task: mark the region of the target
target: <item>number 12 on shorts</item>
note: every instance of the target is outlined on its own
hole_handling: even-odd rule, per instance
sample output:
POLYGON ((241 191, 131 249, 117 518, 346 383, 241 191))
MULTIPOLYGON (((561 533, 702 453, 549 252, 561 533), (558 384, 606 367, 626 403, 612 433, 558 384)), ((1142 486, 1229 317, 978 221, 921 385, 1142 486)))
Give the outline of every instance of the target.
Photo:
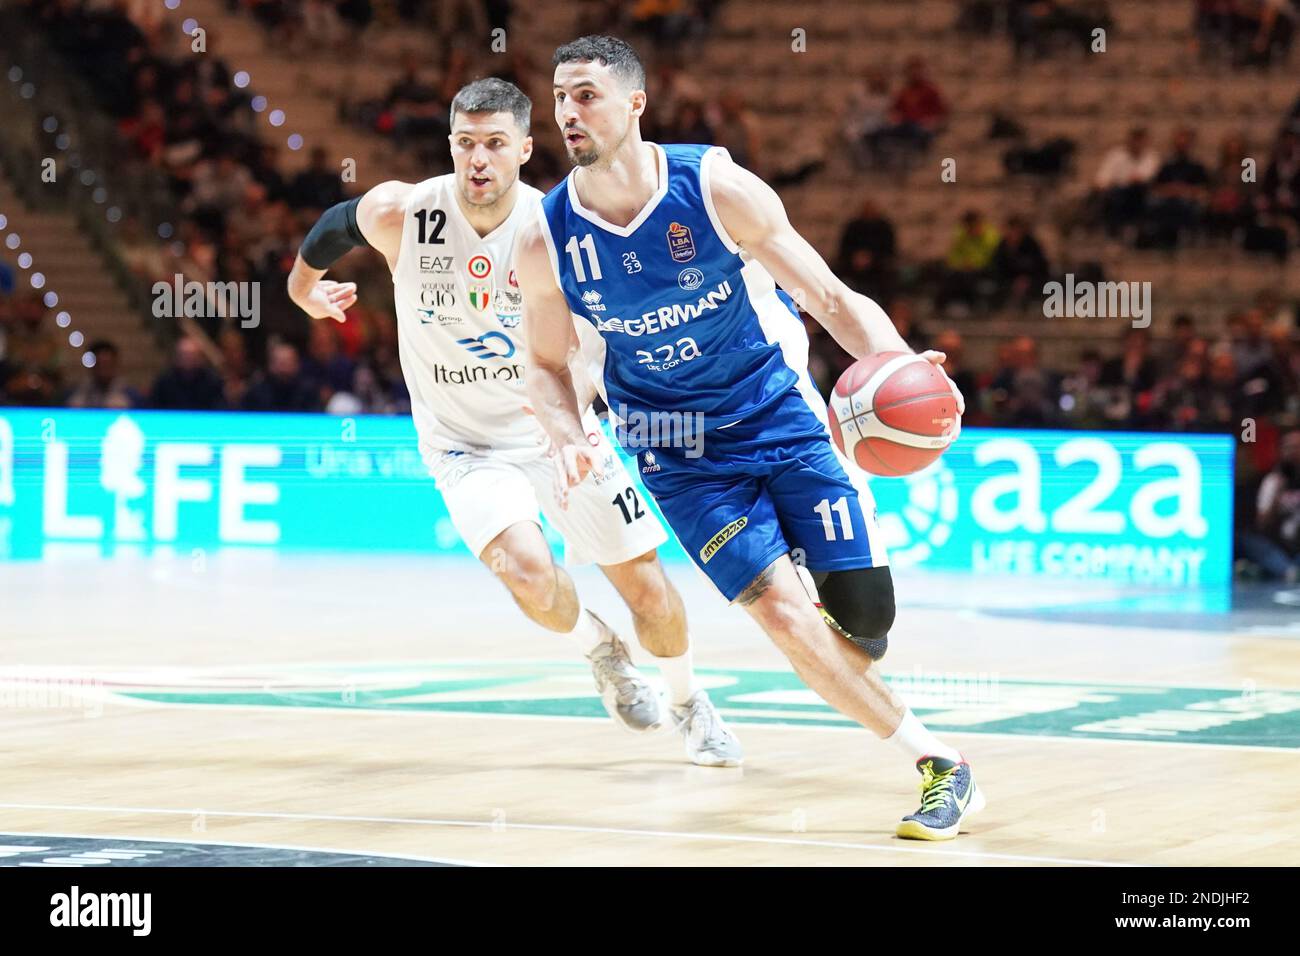
POLYGON ((841 540, 854 540, 854 531, 851 521, 846 497, 842 496, 833 503, 828 499, 823 499, 812 509, 821 517, 826 541, 837 541, 834 516, 839 518, 841 540))
POLYGON ((620 508, 626 524, 631 524, 634 520, 644 517, 645 513, 641 502, 634 488, 629 486, 611 501, 620 508))

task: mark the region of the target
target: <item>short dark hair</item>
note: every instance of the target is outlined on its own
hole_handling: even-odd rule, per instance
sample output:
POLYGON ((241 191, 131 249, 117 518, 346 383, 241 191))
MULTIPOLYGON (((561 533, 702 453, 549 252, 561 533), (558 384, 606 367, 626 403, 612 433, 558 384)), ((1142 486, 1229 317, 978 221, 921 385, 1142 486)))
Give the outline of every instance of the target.
POLYGON ((621 39, 606 35, 588 35, 576 39, 557 48, 552 61, 554 66, 572 62, 598 62, 606 66, 631 89, 644 89, 646 84, 646 72, 642 62, 633 48, 621 39))
POLYGON ((488 77, 471 82, 458 91, 451 104, 450 121, 454 127, 456 113, 468 114, 506 112, 510 113, 525 136, 530 129, 531 109, 531 100, 521 89, 511 82, 495 77, 488 77))
POLYGON ((114 343, 106 339, 98 339, 89 344, 86 351, 97 355, 102 352, 107 352, 117 356, 120 352, 114 343))

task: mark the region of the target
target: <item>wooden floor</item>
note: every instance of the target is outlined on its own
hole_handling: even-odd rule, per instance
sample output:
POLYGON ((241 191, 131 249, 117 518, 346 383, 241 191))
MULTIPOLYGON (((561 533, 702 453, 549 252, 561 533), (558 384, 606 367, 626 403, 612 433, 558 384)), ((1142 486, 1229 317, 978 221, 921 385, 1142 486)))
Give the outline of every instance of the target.
MULTIPOLYGON (((636 738, 601 718, 586 675, 567 643, 528 625, 477 567, 418 558, 313 559, 230 553, 196 562, 187 556, 1 565, 0 851, 26 833, 57 849, 68 836, 108 838, 117 847, 148 841, 220 847, 295 848, 479 864, 822 865, 1278 864, 1291 862, 1300 834, 1295 785, 1300 781, 1300 645, 1288 620, 1239 632, 1088 623, 1050 609, 1078 600, 1068 590, 956 582, 936 604, 933 581, 901 577, 900 610, 887 667, 923 718, 970 758, 990 804, 960 840, 922 846, 892 837, 896 819, 915 808, 917 776, 902 755, 818 705, 741 612, 724 607, 689 567, 672 568, 691 613, 697 663, 748 752, 744 768, 726 770, 691 767, 673 734, 636 738), (1004 616, 1030 593, 1043 610, 1037 618, 1004 616)), ((604 582, 583 574, 589 602, 629 629, 604 582)))

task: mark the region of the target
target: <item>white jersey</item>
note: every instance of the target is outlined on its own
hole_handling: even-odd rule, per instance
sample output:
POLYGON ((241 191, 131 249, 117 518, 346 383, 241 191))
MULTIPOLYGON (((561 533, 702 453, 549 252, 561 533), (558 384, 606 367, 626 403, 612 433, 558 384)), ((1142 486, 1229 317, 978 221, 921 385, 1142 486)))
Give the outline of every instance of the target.
POLYGON ((510 256, 518 227, 537 218, 542 192, 521 182, 516 182, 517 200, 508 218, 488 236, 480 237, 459 208, 454 175, 449 174, 422 181, 411 190, 406 203, 401 245, 393 276, 400 360, 410 397, 422 457, 430 469, 443 451, 488 452, 508 460, 523 460, 540 455, 545 435, 533 417, 522 410, 528 400, 523 380, 525 346, 521 332, 522 299, 510 256))

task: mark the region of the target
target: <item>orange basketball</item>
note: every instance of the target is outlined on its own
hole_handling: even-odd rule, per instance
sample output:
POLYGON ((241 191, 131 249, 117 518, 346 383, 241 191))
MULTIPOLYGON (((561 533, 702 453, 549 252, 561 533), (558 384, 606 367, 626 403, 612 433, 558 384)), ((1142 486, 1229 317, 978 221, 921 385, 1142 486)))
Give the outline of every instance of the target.
POLYGON ((869 473, 882 476, 902 476, 921 470, 939 457, 948 446, 959 428, 956 400, 951 386, 941 370, 920 356, 901 352, 882 352, 861 359, 845 371, 836 384, 829 403, 830 429, 834 442, 847 457, 869 473))

